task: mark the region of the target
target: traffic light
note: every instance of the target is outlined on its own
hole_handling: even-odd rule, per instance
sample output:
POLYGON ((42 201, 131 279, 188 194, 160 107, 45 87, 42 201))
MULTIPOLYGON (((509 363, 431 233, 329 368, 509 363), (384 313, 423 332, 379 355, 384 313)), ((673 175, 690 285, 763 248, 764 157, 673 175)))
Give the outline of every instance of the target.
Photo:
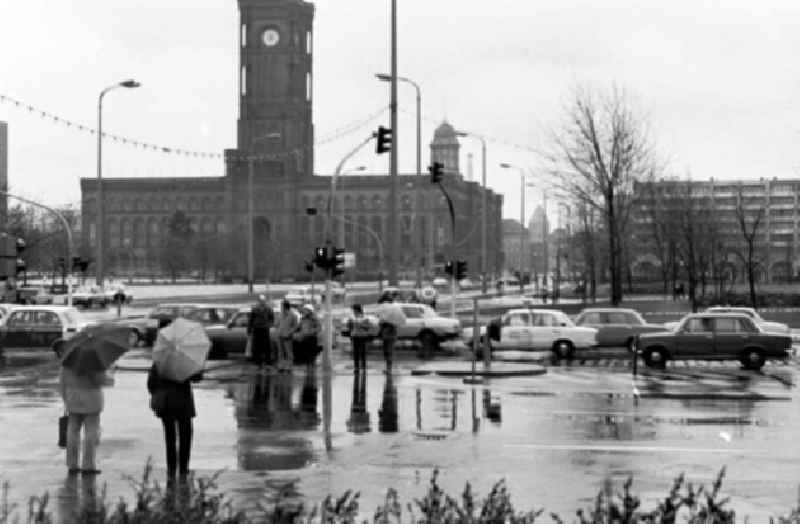
POLYGON ((374 135, 376 138, 376 153, 380 154, 392 151, 393 136, 393 132, 391 128, 386 128, 382 126, 379 126, 377 131, 374 135))
POLYGON ((89 260, 85 260, 78 256, 72 258, 72 271, 78 271, 82 273, 86 272, 90 263, 89 260))
POLYGON ((20 238, 16 238, 16 271, 18 275, 21 272, 25 272, 26 268, 26 262, 23 257, 24 251, 25 253, 26 244, 24 240, 20 238))
POLYGON ((467 267, 467 262, 463 260, 458 260, 456 263, 456 272, 455 276, 456 280, 461 281, 466 277, 467 267))
POLYGON ((325 246, 320 246, 315 249, 314 263, 318 268, 323 269, 328 269, 330 261, 328 253, 328 248, 325 246))
POLYGON ((335 278, 340 275, 344 273, 345 253, 345 248, 333 248, 333 254, 334 256, 331 265, 331 278, 335 278))
POLYGON ((454 270, 452 261, 447 261, 444 267, 444 269, 446 274, 452 276, 453 276, 454 270))
POLYGON ((442 181, 444 173, 444 164, 440 162, 433 162, 428 169, 431 175, 431 182, 435 184, 435 183, 439 183, 442 181))

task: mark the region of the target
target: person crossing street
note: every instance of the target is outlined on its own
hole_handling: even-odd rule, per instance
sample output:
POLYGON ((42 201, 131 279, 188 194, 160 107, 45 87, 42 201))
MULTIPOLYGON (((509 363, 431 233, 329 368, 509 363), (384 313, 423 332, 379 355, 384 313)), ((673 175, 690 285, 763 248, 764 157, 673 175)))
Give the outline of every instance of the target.
POLYGON ((247 330, 252 350, 252 362, 263 369, 265 364, 269 366, 273 364, 272 352, 270 334, 270 329, 274 323, 274 313, 268 303, 265 295, 259 295, 257 304, 252 307, 249 318, 247 330))

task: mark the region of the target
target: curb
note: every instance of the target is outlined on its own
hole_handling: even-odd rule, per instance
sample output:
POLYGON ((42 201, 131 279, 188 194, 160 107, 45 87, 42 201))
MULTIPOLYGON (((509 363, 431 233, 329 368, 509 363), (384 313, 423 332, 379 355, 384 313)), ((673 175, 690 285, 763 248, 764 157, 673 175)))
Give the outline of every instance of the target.
MULTIPOLYGON (((476 370, 474 376, 486 378, 504 378, 519 377, 540 376, 547 373, 547 369, 540 366, 531 366, 525 369, 514 370, 482 371, 476 370)), ((438 369, 433 370, 415 369, 410 371, 411 376, 427 376, 436 375, 444 377, 456 377, 461 378, 473 376, 472 370, 438 369)))

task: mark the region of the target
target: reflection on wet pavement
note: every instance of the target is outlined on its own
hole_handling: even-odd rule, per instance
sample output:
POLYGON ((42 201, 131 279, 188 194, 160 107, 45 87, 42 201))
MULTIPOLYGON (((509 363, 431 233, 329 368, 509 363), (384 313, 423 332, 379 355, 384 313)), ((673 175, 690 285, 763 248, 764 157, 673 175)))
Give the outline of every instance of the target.
MULTIPOLYGON (((468 479, 483 494, 497 479, 506 478, 513 497, 525 508, 544 505, 566 517, 580 504, 588 504, 607 478, 619 481, 632 474, 647 506, 665 493, 673 477, 684 470, 692 480, 708 482, 721 465, 729 465, 726 493, 733 495, 736 507, 755 518, 773 508, 786 509, 794 502, 796 473, 800 460, 794 437, 800 429, 800 415, 794 407, 796 368, 790 365, 756 374, 723 367, 686 367, 644 372, 634 379, 624 368, 588 369, 577 366, 553 367, 542 377, 497 379, 480 386, 467 386, 457 379, 409 376, 410 362, 393 375, 382 374, 379 362, 366 372, 356 372, 341 361, 330 383, 331 407, 326 411, 324 374, 298 367, 293 373, 258 373, 248 364, 232 362, 212 369, 195 389, 197 408, 192 466, 202 475, 225 469, 219 484, 245 505, 254 506, 268 490, 292 482, 300 495, 316 503, 329 493, 340 494, 347 488, 362 490, 362 508, 369 514, 382 499, 388 486, 396 487, 405 501, 423 494, 430 470, 441 467, 443 488, 459 494, 468 479)), ((31 365, 6 365, 0 369, 0 421, 5 431, 0 446, 0 469, 19 497, 51 490, 60 512, 66 512, 92 485, 66 476, 62 451, 55 446, 54 422, 62 410, 57 391, 57 364, 45 361, 31 365)), ((130 493, 123 475, 138 477, 148 456, 153 457, 157 475, 163 475, 164 454, 160 426, 150 410, 142 371, 116 371, 114 387, 107 389, 100 457, 110 500, 130 493)))

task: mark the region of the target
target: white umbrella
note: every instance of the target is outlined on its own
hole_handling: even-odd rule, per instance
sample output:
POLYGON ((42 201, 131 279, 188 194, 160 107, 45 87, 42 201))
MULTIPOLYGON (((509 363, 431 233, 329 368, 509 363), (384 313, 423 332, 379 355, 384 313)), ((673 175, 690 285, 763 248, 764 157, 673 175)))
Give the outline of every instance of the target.
POLYGON ((205 330, 201 324, 181 318, 177 318, 168 326, 159 330, 157 338, 153 348, 152 358, 157 367, 158 372, 168 379, 183 382, 193 375, 202 371, 211 345, 205 330))

